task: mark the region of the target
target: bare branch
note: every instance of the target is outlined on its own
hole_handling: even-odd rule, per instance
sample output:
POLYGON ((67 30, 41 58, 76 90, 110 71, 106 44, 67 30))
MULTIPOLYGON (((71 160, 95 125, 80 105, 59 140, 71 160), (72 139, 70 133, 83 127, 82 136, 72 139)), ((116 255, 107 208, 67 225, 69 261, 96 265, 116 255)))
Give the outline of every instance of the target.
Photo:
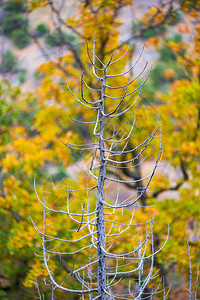
MULTIPOLYGON (((74 121, 83 124, 94 124, 93 133, 95 143, 79 144, 73 144, 60 140, 65 145, 72 150, 85 151, 93 150, 93 158, 89 169, 86 168, 88 174, 96 180, 97 184, 91 187, 86 183, 86 188, 74 189, 68 187, 62 188, 53 185, 60 190, 67 193, 66 199, 64 203, 66 210, 53 208, 47 204, 46 193, 44 201, 40 199, 36 187, 36 180, 34 180, 34 186, 37 199, 43 207, 43 227, 41 231, 31 218, 34 227, 42 239, 42 245, 37 245, 43 250, 43 258, 52 286, 52 292, 57 288, 67 292, 81 295, 84 300, 84 295, 89 294, 89 300, 98 299, 102 300, 111 299, 145 299, 145 292, 149 291, 147 286, 150 280, 154 278, 153 269, 156 254, 161 251, 165 244, 158 249, 154 250, 153 229, 153 218, 141 223, 133 222, 136 208, 136 203, 140 206, 138 202, 145 194, 160 162, 162 149, 160 135, 160 146, 155 166, 148 176, 136 176, 131 180, 124 179, 122 175, 114 172, 112 168, 118 172, 123 169, 123 175, 129 172, 129 163, 133 164, 130 168, 137 169, 144 160, 139 161, 139 158, 153 140, 160 127, 159 121, 150 135, 140 144, 135 147, 130 147, 130 138, 133 132, 135 119, 127 132, 125 128, 126 122, 120 129, 110 126, 111 121, 107 122, 107 118, 114 118, 119 117, 119 124, 123 121, 123 114, 132 109, 140 95, 142 87, 146 82, 149 76, 136 88, 128 93, 129 86, 146 70, 147 63, 137 77, 131 80, 127 79, 127 85, 111 86, 107 84, 107 80, 122 76, 131 72, 142 56, 144 47, 134 64, 126 71, 120 74, 108 75, 109 67, 124 57, 128 50, 119 58, 114 61, 115 52, 105 64, 95 53, 95 37, 93 31, 93 48, 90 52, 87 42, 87 51, 89 60, 92 66, 93 74, 98 82, 98 89, 88 87, 81 73, 81 101, 71 90, 66 82, 69 91, 78 103, 93 110, 96 121, 84 121, 70 118, 74 121), (74 255, 72 270, 66 269, 82 286, 82 290, 75 290, 67 288, 57 282, 53 273, 50 268, 50 258, 68 254, 70 261, 74 255), (72 224, 77 225, 71 230, 73 234, 71 239, 64 239, 54 234, 48 234, 46 230, 46 212, 63 214, 72 224), (131 228, 136 230, 137 240, 131 251, 113 251, 115 244, 131 228), (137 282, 133 291, 129 285, 129 293, 116 293, 114 287, 121 284, 124 278, 134 278, 137 282), (114 202, 105 199, 106 188, 113 182, 118 182, 118 187, 114 202), (116 222, 117 209, 126 209, 127 207, 132 209, 128 222, 116 222), (71 193, 85 191, 85 198, 73 210, 71 204, 71 193), (122 200, 120 198, 120 184, 125 184, 130 187, 136 189, 131 195, 122 200), (90 94, 91 102, 84 97, 84 82, 87 89, 98 92, 96 99, 90 94), (119 96, 111 97, 105 93, 106 89, 119 89, 119 96), (91 201, 90 197, 95 189, 96 197, 95 208, 91 209, 91 201), (108 108, 110 100, 119 100, 110 113, 108 108), (81 260, 76 267, 74 256, 83 254, 83 262, 81 260), (138 91, 137 95, 131 104, 125 99, 138 91), (139 233, 138 226, 146 226, 145 235, 139 233), (143 268, 147 261, 148 273, 144 279, 143 268), (109 135, 106 139, 106 124, 109 129, 109 135), (116 178, 108 177, 108 173, 114 174, 116 178), (73 244, 74 248, 69 248, 67 243, 73 244), (152 246, 150 253, 148 245, 152 246), (101 69, 96 65, 101 64, 101 69), (98 77, 99 71, 102 77, 98 77), (118 156, 115 160, 111 158, 118 156), (89 255, 85 258, 87 251, 89 255), (140 148, 139 153, 135 152, 140 148), (62 244, 67 245, 63 248, 62 244), (132 158, 128 159, 130 154, 132 158), (146 183, 144 187, 142 182, 146 183)), ((154 295, 158 289, 149 294, 154 295)))

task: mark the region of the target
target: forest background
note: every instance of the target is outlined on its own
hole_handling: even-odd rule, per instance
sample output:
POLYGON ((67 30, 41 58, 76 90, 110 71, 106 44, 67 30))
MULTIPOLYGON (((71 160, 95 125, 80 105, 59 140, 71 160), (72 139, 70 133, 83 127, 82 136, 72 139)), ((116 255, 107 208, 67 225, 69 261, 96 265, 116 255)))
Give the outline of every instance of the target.
MULTIPOLYGON (((37 296, 36 278, 47 300, 50 296, 50 288, 43 283, 43 278, 47 274, 42 263, 34 253, 38 253, 37 243, 39 239, 30 220, 30 214, 39 226, 42 221, 42 208, 37 201, 33 185, 34 177, 37 178, 38 192, 42 195, 46 186, 50 200, 56 208, 64 198, 62 191, 53 187, 52 181, 59 187, 69 185, 79 189, 85 185, 84 166, 88 166, 93 154, 89 152, 84 156, 65 147, 59 140, 67 140, 74 144, 90 141, 92 127, 78 125, 70 117, 85 121, 91 120, 93 116, 76 104, 65 83, 66 79, 77 96, 80 92, 80 75, 83 70, 91 86, 97 87, 92 78, 87 56, 86 41, 91 42, 94 23, 97 55, 105 62, 110 54, 117 49, 117 58, 125 53, 126 61, 113 68, 113 72, 120 73, 137 58, 145 42, 145 48, 139 64, 133 71, 133 77, 153 66, 150 77, 143 88, 140 98, 134 109, 136 117, 134 131, 128 145, 131 149, 145 140, 154 129, 159 114, 162 121, 162 138, 164 145, 162 163, 151 184, 149 192, 143 195, 141 201, 142 207, 137 209, 137 220, 144 223, 149 214, 155 214, 154 236, 157 248, 164 243, 170 223, 170 235, 167 244, 156 257, 154 269, 158 276, 148 288, 150 289, 158 284, 161 278, 165 285, 170 286, 169 299, 187 299, 189 274, 190 273, 186 241, 189 240, 192 265, 192 285, 195 290, 198 268, 200 232, 199 224, 200 134, 200 1, 135 1, 128 0, 32 1, 27 2, 19 1, 1 1, 0 18, 1 50, 0 71, 1 75, 0 92, 0 130, 1 134, 0 153, 1 157, 0 194, 0 299, 32 299, 37 296)), ((139 179, 146 175, 156 156, 155 152, 157 140, 149 149, 143 168, 137 167, 129 171, 116 173, 110 170, 111 176, 124 179, 139 179)), ((57 269, 56 276, 75 289, 80 284, 69 274, 73 266, 73 258, 67 261, 58 257, 54 257, 52 262, 57 269)), ((73 224, 64 220, 62 216, 57 215, 50 230, 55 235, 69 238, 72 234, 73 224)), ((118 246, 127 250, 134 242, 135 236, 124 235, 118 246)), ((143 186, 127 183, 119 188, 127 195, 143 186)), ((78 197, 73 196, 72 207, 76 207, 85 195, 83 191, 78 197)), ((112 191, 118 187, 114 184, 108 188, 108 196, 112 202, 112 191)), ((131 124, 134 113, 130 113, 125 121, 131 124)), ((58 292, 55 299, 63 299, 63 294, 58 292)), ((137 86, 142 82, 139 78, 133 83, 137 86)), ((122 84, 116 79, 112 79, 115 85, 122 84)), ((93 97, 89 92, 85 91, 86 96, 93 97)), ((77 299, 70 294, 67 299, 77 299)), ((128 218, 129 214, 128 210, 123 213, 128 218)), ((160 299, 159 293, 154 299, 160 299)))

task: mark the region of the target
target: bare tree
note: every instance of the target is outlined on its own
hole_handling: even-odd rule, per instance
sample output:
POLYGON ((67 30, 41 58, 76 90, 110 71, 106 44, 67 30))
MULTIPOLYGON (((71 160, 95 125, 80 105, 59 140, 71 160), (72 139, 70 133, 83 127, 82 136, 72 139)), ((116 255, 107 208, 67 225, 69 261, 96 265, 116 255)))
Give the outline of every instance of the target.
POLYGON ((93 35, 93 48, 91 52, 87 46, 88 57, 93 70, 93 74, 100 85, 99 89, 90 88, 85 81, 82 73, 81 80, 81 99, 80 101, 67 84, 68 89, 78 103, 93 111, 96 116, 96 120, 85 122, 78 120, 72 119, 79 123, 94 125, 93 133, 95 138, 94 143, 81 144, 75 145, 68 142, 62 142, 70 149, 81 151, 93 151, 94 155, 88 174, 94 179, 95 183, 91 188, 88 184, 84 190, 87 196, 81 204, 81 212, 70 210, 70 193, 75 193, 82 189, 73 190, 68 187, 64 190, 67 194, 66 210, 52 208, 47 202, 46 193, 42 201, 35 186, 35 191, 39 201, 43 207, 43 226, 42 230, 32 221, 42 240, 41 248, 43 253, 43 260, 48 273, 52 291, 58 289, 80 295, 83 300, 86 294, 89 299, 151 299, 158 289, 153 291, 146 288, 150 281, 154 277, 153 268, 155 255, 161 250, 164 245, 159 249, 154 249, 153 226, 153 218, 144 223, 146 230, 145 234, 140 230, 141 224, 138 224, 135 214, 136 209, 141 199, 146 192, 158 166, 162 151, 159 119, 151 135, 133 149, 128 148, 129 137, 133 134, 134 121, 127 132, 125 123, 121 128, 114 130, 112 136, 106 137, 106 131, 110 132, 112 118, 118 118, 120 123, 120 118, 133 108, 139 97, 142 88, 149 76, 134 90, 129 90, 136 77, 119 86, 109 86, 109 80, 118 77, 129 75, 141 57, 142 53, 132 66, 126 71, 121 74, 110 74, 111 65, 120 61, 123 57, 114 60, 115 52, 105 65, 95 54, 95 39, 93 35), (75 261, 70 274, 77 279, 83 287, 79 290, 75 290, 58 283, 49 264, 50 255, 59 256, 67 255, 71 258, 81 253, 88 251, 88 259, 82 266, 76 267, 75 261), (134 168, 138 164, 138 160, 155 137, 158 132, 160 137, 160 145, 156 162, 152 171, 148 176, 133 180, 123 180, 119 178, 108 176, 108 171, 134 168), (46 217, 48 212, 64 215, 77 224, 77 239, 69 240, 49 235, 46 230, 46 217), (115 245, 118 240, 125 235, 128 230, 137 237, 131 251, 123 252, 116 249, 115 245), (83 246, 74 251, 57 251, 49 245, 53 241, 64 243, 78 244, 83 241, 83 246), (120 184, 141 183, 134 194, 124 199, 120 199, 120 184), (113 182, 118 184, 115 203, 108 200, 106 196, 106 188, 113 182), (122 211, 128 208, 132 215, 127 222, 122 223, 116 220, 117 211, 122 211), (90 101, 84 97, 84 85, 99 96, 94 100, 90 101), (91 209, 90 193, 94 193, 96 189, 96 204, 95 209, 91 209), (129 281, 128 286, 123 292, 119 292, 118 286, 123 286, 123 280, 129 281), (108 94, 112 90, 118 90, 121 96, 114 97, 108 94), (130 155, 131 158, 121 161, 122 154, 130 155), (148 272, 143 271, 144 264, 147 264, 148 272), (113 103, 117 103, 114 109, 109 110, 109 106, 113 107, 113 103), (131 156, 137 149, 137 156, 131 156), (131 97, 131 101, 126 101, 127 97, 131 97), (134 285, 130 280, 134 278, 134 285), (81 230, 83 235, 79 237, 81 230))

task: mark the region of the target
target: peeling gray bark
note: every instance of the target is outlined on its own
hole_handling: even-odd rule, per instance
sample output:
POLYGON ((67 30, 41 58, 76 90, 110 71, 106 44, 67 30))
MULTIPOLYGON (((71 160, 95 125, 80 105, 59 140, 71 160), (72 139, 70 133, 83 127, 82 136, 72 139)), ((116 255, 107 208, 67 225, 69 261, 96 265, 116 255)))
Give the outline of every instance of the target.
POLYGON ((101 249, 105 249, 105 230, 104 226, 105 222, 104 217, 104 203, 103 205, 104 197, 104 184, 106 177, 106 164, 104 148, 104 131, 105 127, 104 114, 103 116, 104 110, 105 93, 106 73, 105 69, 102 85, 101 94, 101 101, 99 111, 100 109, 100 118, 99 116, 100 124, 100 135, 99 140, 100 162, 100 168, 97 187, 97 222, 96 220, 97 226, 97 234, 98 244, 97 248, 98 258, 98 294, 101 295, 99 299, 106 300, 106 268, 105 255, 101 249))

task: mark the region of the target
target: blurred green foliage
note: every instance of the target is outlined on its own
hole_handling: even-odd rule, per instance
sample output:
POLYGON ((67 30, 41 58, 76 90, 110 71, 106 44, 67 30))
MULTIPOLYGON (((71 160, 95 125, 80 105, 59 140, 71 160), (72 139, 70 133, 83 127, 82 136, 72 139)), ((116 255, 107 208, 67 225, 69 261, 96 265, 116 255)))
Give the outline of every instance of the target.
POLYGON ((10 36, 11 35, 13 31, 18 30, 20 29, 24 31, 27 27, 28 26, 28 22, 26 18, 22 15, 14 12, 14 13, 6 15, 3 20, 1 27, 4 34, 8 36, 10 36))
MULTIPOLYGON (((155 104, 161 102, 156 95, 157 93, 162 92, 166 93, 170 86, 171 82, 181 79, 185 77, 183 70, 177 65, 176 56, 174 52, 170 46, 171 41, 178 43, 182 41, 182 37, 180 34, 176 34, 173 36, 164 38, 161 46, 156 50, 159 54, 159 58, 153 66, 150 76, 147 82, 143 87, 142 92, 143 90, 142 96, 145 104, 155 104), (168 69, 170 73, 167 77, 166 73, 168 69)), ((179 54, 184 56, 184 50, 179 54)))
POLYGON ((2 58, 2 62, 0 67, 0 71, 7 72, 16 72, 17 70, 17 59, 11 50, 7 50, 4 54, 3 52, 2 58))
POLYGON ((26 76, 27 70, 25 69, 20 69, 19 73, 18 78, 20 84, 24 83, 26 80, 26 76))
POLYGON ((140 21, 136 21, 136 22, 132 24, 132 31, 135 32, 142 32, 142 38, 149 39, 147 38, 158 36, 156 35, 160 35, 166 32, 166 26, 163 24, 160 25, 152 28, 146 28, 145 30, 144 23, 140 21))
POLYGON ((26 10, 25 1, 21 0, 16 0, 18 1, 11 0, 13 1, 6 1, 4 5, 4 7, 5 11, 14 13, 14 12, 18 13, 27 11, 26 10))
POLYGON ((29 35, 22 29, 18 29, 14 30, 11 34, 10 37, 13 41, 15 44, 17 48, 22 49, 28 45, 30 41, 31 40, 29 35))
POLYGON ((4 5, 4 9, 6 13, 2 20, 1 29, 2 33, 12 39, 16 46, 20 49, 24 48, 30 41, 29 30, 29 23, 27 17, 23 14, 26 10, 25 2, 23 1, 6 1, 4 5))
POLYGON ((65 44, 65 39, 71 42, 73 42, 77 39, 76 38, 74 35, 68 34, 64 32, 63 31, 61 36, 58 32, 53 32, 53 33, 49 35, 49 36, 45 38, 45 42, 48 46, 52 47, 56 47, 61 46, 65 44))
POLYGON ((38 26, 36 27, 36 31, 39 36, 41 36, 45 35, 49 33, 49 30, 46 24, 42 23, 38 24, 38 26))
POLYGON ((168 24, 166 25, 172 26, 177 25, 181 20, 181 14, 178 10, 174 10, 173 14, 169 16, 169 17, 166 22, 168 24))
POLYGON ((22 29, 16 29, 18 30, 14 30, 11 34, 10 37, 13 41, 15 44, 17 48, 22 49, 28 45, 30 41, 31 40, 29 35, 22 29))

